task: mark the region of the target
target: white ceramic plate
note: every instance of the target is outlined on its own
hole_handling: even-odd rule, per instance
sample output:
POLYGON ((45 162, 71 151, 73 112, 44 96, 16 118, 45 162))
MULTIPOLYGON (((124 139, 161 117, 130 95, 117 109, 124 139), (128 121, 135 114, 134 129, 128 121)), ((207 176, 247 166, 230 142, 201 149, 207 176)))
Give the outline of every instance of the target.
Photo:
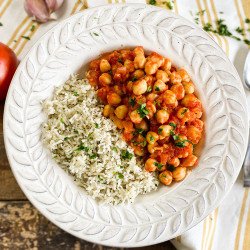
POLYGON ((17 180, 22 189, 31 202, 51 221, 64 230, 80 238, 93 242, 111 246, 130 247, 150 245, 171 239, 191 228, 207 216, 216 207, 233 185, 241 167, 246 149, 248 134, 246 100, 240 80, 235 69, 219 46, 204 32, 198 26, 171 12, 153 6, 136 4, 116 4, 86 10, 63 21, 41 38, 30 51, 18 68, 11 84, 5 106, 4 121, 5 144, 10 164, 17 180), (46 118, 42 110, 41 101, 52 96, 54 87, 63 84, 73 72, 84 72, 89 62, 104 52, 126 47, 133 48, 141 44, 148 51, 155 51, 170 58, 175 66, 185 68, 191 76, 203 105, 205 128, 204 144, 199 164, 185 180, 170 187, 162 187, 156 192, 138 197, 133 205, 106 206, 100 205, 75 184, 72 177, 66 174, 50 157, 40 140, 41 124, 46 118))

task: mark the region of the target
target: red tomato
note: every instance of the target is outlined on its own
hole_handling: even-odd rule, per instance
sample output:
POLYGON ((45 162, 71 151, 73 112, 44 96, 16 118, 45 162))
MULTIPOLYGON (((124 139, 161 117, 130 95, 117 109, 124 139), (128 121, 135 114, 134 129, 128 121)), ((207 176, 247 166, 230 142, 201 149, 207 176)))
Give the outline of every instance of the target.
POLYGON ((15 54, 9 47, 4 44, 0 42, 0 100, 1 100, 5 99, 8 89, 9 86, 16 69, 18 65, 18 60, 15 54))

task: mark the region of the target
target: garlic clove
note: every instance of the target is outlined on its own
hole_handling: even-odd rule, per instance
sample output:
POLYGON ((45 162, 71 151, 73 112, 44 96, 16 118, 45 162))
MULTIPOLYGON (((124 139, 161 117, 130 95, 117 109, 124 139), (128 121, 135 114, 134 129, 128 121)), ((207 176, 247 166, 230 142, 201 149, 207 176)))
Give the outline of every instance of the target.
POLYGON ((46 3, 51 13, 55 11, 62 6, 62 5, 64 1, 65 0, 45 0, 46 3))
POLYGON ((44 0, 25 0, 24 5, 24 7, 26 11, 29 16, 34 16, 37 21, 42 22, 46 22, 50 20, 50 15, 49 10, 44 0))

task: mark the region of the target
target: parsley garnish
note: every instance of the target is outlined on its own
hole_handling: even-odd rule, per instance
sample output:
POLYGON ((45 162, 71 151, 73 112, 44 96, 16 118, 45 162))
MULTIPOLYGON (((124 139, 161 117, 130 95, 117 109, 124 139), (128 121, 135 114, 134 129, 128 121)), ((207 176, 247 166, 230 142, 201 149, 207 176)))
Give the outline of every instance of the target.
POLYGON ((188 108, 184 109, 184 111, 180 114, 183 115, 189 110, 187 109, 188 108))
POLYGON ((196 24, 199 24, 199 20, 200 21, 198 17, 197 17, 195 18, 194 19, 196 24))
POLYGON ((143 118, 150 113, 149 112, 145 107, 146 107, 146 103, 142 103, 142 105, 141 103, 138 109, 137 108, 137 113, 140 114, 140 117, 143 118))
POLYGON ((128 152, 129 151, 122 150, 121 153, 122 159, 125 159, 123 160, 127 159, 131 160, 133 156, 133 154, 128 152))
POLYGON ((236 32, 237 32, 242 35, 244 35, 244 29, 243 29, 239 27, 237 27, 236 32))
POLYGON ((155 91, 160 91, 160 89, 157 85, 155 88, 155 91))
POLYGON ((154 165, 157 166, 157 167, 160 171, 164 166, 165 165, 155 162, 154 161, 154 165))
POLYGON ((64 141, 67 141, 69 138, 70 137, 66 137, 65 136, 64 141))
POLYGON ((117 148, 115 147, 113 147, 112 150, 116 152, 117 152, 117 148))
POLYGON ((184 141, 180 141, 174 144, 174 146, 182 148, 186 147, 185 146, 185 139, 184 141))
POLYGON ((111 173, 114 175, 117 173, 114 171, 111 173))
POLYGON ((129 103, 131 107, 132 105, 132 109, 134 107, 136 100, 135 96, 133 99, 129 97, 129 103))
POLYGON ((98 174, 98 179, 101 181, 103 181, 103 178, 99 175, 98 174))
POLYGON ((162 128, 158 128, 158 134, 160 135, 162 133, 163 129, 162 128))
POLYGON ((214 31, 210 28, 213 26, 209 23, 206 23, 204 27, 202 28, 206 31, 214 31))
POLYGON ((172 165, 168 165, 168 167, 167 167, 169 171, 173 172, 175 170, 177 170, 175 169, 177 168, 172 165))
POLYGON ((138 134, 140 134, 145 137, 146 135, 146 131, 140 128, 138 130, 137 128, 134 132, 133 130, 132 133, 134 136, 138 134))
POLYGON ((119 180, 120 179, 124 178, 124 175, 120 173, 118 175, 119 180))
POLYGON ((133 82, 135 82, 137 79, 137 77, 135 76, 130 80, 133 82))
POLYGON ((90 159, 95 159, 97 156, 97 154, 94 154, 90 156, 90 159))
POLYGON ((250 23, 250 19, 248 18, 246 18, 245 21, 246 23, 250 23))
POLYGON ((157 3, 156 0, 149 0, 149 4, 151 5, 155 5, 157 3))
POLYGON ((118 56, 118 62, 122 63, 123 64, 124 63, 118 56))
POLYGON ((245 39, 244 42, 248 45, 250 45, 250 40, 245 39))
POLYGON ((124 169, 124 166, 120 166, 121 169, 124 169))
POLYGON ((58 156, 59 155, 54 155, 53 159, 54 158, 57 158, 58 156))
POLYGON ((63 125, 64 123, 63 118, 61 118, 60 121, 63 125))
POLYGON ((154 142, 154 138, 152 134, 150 134, 149 137, 151 142, 154 142))
POLYGON ((177 126, 175 123, 170 122, 169 125, 173 127, 174 129, 175 130, 177 126))
POLYGON ((171 11, 173 8, 172 3, 171 2, 167 2, 167 6, 171 11))
POLYGON ((95 128, 99 128, 99 124, 95 123, 93 124, 95 124, 95 128))
POLYGON ((79 96, 77 92, 74 92, 74 96, 79 96))
POLYGON ((173 138, 175 141, 179 139, 179 136, 175 134, 174 133, 173 138))
POLYGON ((3 25, 0 21, 0 26, 4 26, 3 25))
POLYGON ((163 172, 163 177, 167 178, 166 177, 166 176, 163 172))
POLYGON ((96 36, 98 36, 100 35, 96 33, 92 33, 96 36))
POLYGON ((151 86, 148 86, 146 91, 147 93, 151 91, 151 86))
POLYGON ((78 134, 78 131, 76 130, 73 131, 75 132, 73 133, 78 134))
POLYGON ((90 151, 89 150, 89 148, 84 146, 82 142, 81 142, 80 146, 74 151, 79 152, 83 150, 86 152, 90 151))
POLYGON ((32 25, 31 29, 30 30, 32 33, 35 29, 35 25, 32 25))
POLYGON ((20 36, 25 39, 30 40, 30 37, 26 36, 20 36))

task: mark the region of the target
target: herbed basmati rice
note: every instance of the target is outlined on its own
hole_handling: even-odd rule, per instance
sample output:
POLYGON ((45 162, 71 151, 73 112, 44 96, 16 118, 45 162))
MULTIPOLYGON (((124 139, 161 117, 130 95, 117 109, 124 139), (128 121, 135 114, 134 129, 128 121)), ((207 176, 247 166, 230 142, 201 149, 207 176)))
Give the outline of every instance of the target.
POLYGON ((87 80, 79 80, 76 76, 72 76, 65 84, 55 89, 53 100, 46 100, 43 104, 44 110, 48 116, 48 120, 43 126, 43 140, 51 152, 56 161, 65 169, 75 176, 78 183, 86 190, 88 194, 102 202, 116 204, 123 202, 133 202, 135 198, 138 194, 144 194, 157 189, 159 182, 155 173, 149 173, 144 168, 143 160, 138 157, 134 156, 132 148, 122 140, 122 136, 121 131, 117 129, 112 120, 102 117, 103 104, 98 100, 93 88, 89 85, 87 80), (128 156, 133 156, 131 160, 122 157, 126 151, 128 156))

